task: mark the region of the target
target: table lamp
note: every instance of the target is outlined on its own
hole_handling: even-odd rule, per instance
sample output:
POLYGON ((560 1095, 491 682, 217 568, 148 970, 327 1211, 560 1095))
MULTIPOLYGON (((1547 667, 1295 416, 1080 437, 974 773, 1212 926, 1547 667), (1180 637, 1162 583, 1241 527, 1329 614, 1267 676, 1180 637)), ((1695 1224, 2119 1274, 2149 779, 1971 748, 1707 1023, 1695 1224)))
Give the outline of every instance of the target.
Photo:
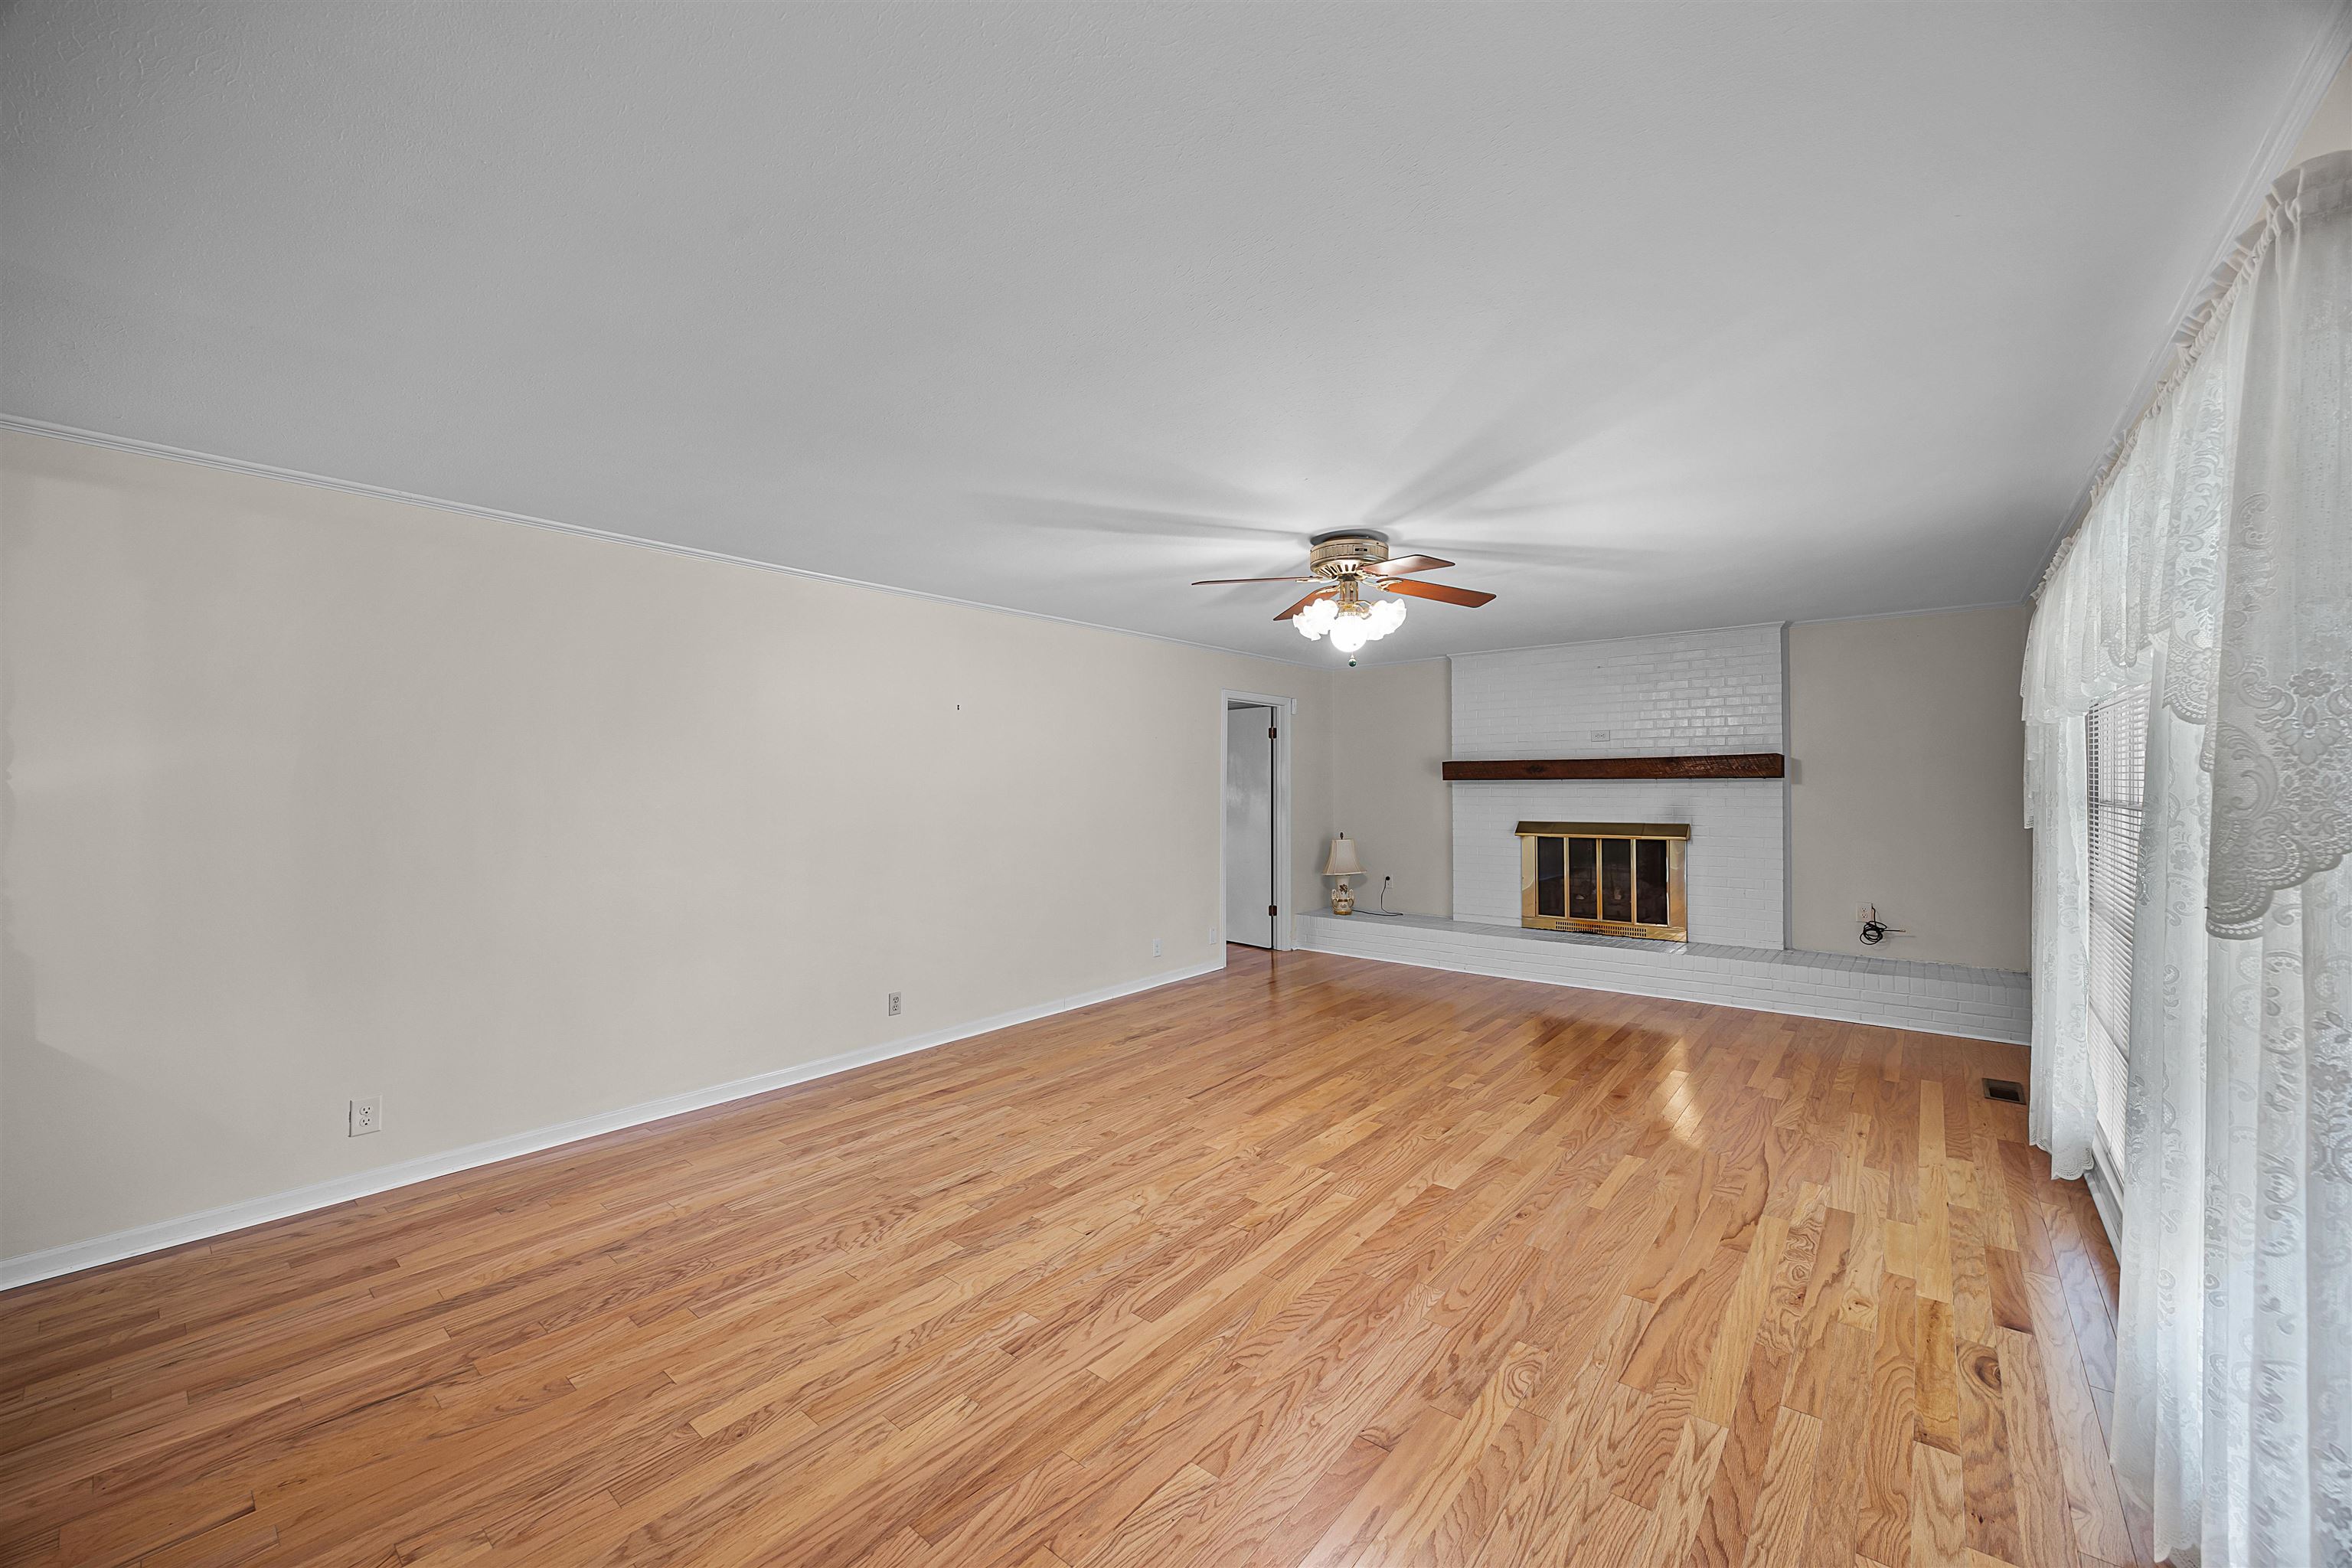
POLYGON ((1356 844, 1342 834, 1332 842, 1323 875, 1336 879, 1330 894, 1333 914, 1344 916, 1351 914, 1354 908, 1354 895, 1347 880, 1348 877, 1367 874, 1358 856, 1356 844))

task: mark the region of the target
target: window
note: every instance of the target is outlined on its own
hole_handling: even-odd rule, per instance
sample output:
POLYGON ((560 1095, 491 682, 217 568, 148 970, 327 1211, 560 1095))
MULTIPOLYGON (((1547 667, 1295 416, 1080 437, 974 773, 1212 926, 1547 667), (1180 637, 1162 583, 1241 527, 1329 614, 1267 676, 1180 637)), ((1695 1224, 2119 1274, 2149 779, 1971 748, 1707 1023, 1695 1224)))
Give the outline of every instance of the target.
POLYGON ((2116 695, 2093 708, 2087 717, 2089 1006, 2093 1074, 2098 1125, 2111 1153, 2122 1150, 2129 1037, 2131 955, 2138 884, 2148 691, 2145 685, 2116 695))

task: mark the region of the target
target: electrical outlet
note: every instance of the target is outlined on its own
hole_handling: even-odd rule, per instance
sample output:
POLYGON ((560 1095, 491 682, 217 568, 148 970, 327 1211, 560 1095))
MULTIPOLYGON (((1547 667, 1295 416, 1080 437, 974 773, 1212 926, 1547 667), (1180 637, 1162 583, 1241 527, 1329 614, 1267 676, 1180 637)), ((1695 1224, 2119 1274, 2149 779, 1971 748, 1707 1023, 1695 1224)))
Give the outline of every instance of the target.
POLYGON ((381 1098, 371 1097, 349 1101, 347 1137, 355 1137, 375 1133, 383 1128, 381 1098))
POLYGON ((1865 921, 1874 918, 1874 905, 1866 902, 1857 905, 1855 918, 1856 921, 1865 921))
POLYGON ((893 991, 887 994, 887 1014, 891 1016, 901 1016, 901 995, 899 992, 893 991))
POLYGON ((1163 945, 1162 939, 1155 937, 1152 942, 1152 956, 1159 957, 1163 956, 1163 945))

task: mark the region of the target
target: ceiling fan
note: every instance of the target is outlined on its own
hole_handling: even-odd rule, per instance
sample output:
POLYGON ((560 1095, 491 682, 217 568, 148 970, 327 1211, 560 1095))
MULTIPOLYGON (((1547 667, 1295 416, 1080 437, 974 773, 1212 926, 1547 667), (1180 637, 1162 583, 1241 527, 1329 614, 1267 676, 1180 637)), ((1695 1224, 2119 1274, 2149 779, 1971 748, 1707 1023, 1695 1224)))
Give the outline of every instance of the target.
POLYGON ((1316 535, 1310 541, 1309 575, 1199 581, 1193 586, 1261 583, 1312 583, 1318 588, 1274 618, 1293 620, 1301 635, 1312 640, 1328 634, 1334 647, 1352 657, 1365 643, 1382 637, 1403 622, 1407 606, 1402 598, 1365 600, 1362 595, 1366 583, 1392 594, 1476 608, 1494 600, 1493 594, 1412 580, 1411 574, 1447 568, 1454 563, 1419 553, 1391 557, 1386 535, 1364 530, 1345 530, 1316 535))

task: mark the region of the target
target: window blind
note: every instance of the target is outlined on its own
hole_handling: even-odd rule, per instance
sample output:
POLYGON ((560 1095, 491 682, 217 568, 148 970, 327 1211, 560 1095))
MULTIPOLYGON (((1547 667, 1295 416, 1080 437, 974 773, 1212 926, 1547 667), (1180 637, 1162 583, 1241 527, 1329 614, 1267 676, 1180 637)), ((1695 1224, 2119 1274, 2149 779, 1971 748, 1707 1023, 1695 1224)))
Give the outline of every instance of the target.
POLYGON ((2120 1153, 2124 1143, 2124 1106, 2128 1061, 2131 957, 2139 868, 2148 689, 2143 685, 2116 694, 2091 709, 2086 724, 2088 757, 2088 955, 2093 1076, 2099 1127, 2110 1151, 2120 1153))

